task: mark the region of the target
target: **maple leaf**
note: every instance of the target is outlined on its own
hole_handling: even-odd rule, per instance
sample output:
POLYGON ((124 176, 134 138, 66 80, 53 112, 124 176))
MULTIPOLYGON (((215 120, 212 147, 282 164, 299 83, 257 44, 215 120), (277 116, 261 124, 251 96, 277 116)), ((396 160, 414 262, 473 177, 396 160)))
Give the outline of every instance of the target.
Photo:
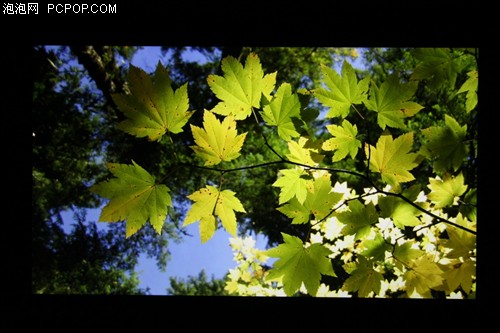
POLYGON ((196 145, 191 147, 198 156, 202 157, 205 161, 205 165, 216 165, 223 161, 230 161, 240 156, 240 152, 247 133, 238 135, 236 129, 236 122, 233 115, 226 116, 221 123, 212 112, 205 110, 203 121, 203 129, 190 124, 196 145))
POLYGON ((454 87, 456 82, 457 74, 461 71, 463 66, 460 62, 459 57, 455 57, 449 49, 443 48, 418 48, 413 51, 413 54, 416 59, 420 61, 416 66, 410 80, 418 80, 427 79, 429 88, 433 90, 440 88, 442 86, 447 85, 450 87, 454 87))
POLYGON ((183 131, 183 127, 188 121, 194 111, 188 111, 189 103, 186 84, 174 91, 171 86, 172 81, 169 77, 166 69, 159 62, 153 77, 151 77, 141 69, 131 65, 127 78, 130 94, 113 94, 112 97, 119 110, 124 113, 127 119, 118 124, 118 128, 128 133, 137 137, 148 137, 149 141, 160 140, 163 135, 168 132, 175 134, 179 133, 183 131))
POLYGON ((435 204, 434 208, 442 208, 453 204, 455 199, 465 193, 468 187, 467 185, 464 185, 464 178, 462 173, 454 177, 447 173, 443 177, 443 179, 438 178, 429 178, 430 183, 427 187, 432 191, 426 196, 435 204))
POLYGON ((366 239, 362 241, 361 246, 365 249, 360 253, 366 257, 371 257, 375 260, 379 261, 383 261, 385 257, 385 252, 391 250, 391 245, 387 244, 382 235, 379 231, 375 231, 375 237, 372 239, 366 239))
POLYGON ((378 88, 375 83, 371 83, 370 96, 365 102, 366 107, 371 110, 377 112, 377 121, 380 127, 385 130, 386 126, 403 129, 406 127, 403 121, 404 118, 413 116, 424 107, 419 104, 414 102, 408 101, 414 94, 418 86, 418 81, 411 81, 403 84, 399 82, 398 73, 394 73, 378 88))
POLYGON ((353 292, 358 291, 358 297, 367 297, 369 293, 373 291, 376 295, 380 292, 381 286, 381 281, 384 279, 382 275, 373 268, 373 264, 371 260, 367 260, 364 256, 358 255, 358 262, 355 269, 350 273, 352 275, 343 283, 342 290, 353 292))
POLYGON ((421 224, 421 221, 416 217, 423 213, 415 207, 406 202, 400 198, 391 196, 387 196, 379 199, 379 206, 381 210, 380 216, 384 218, 391 218, 396 226, 401 229, 403 229, 407 226, 417 226, 421 224))
POLYGON ((314 166, 321 162, 324 157, 324 155, 319 154, 319 148, 321 147, 322 141, 312 143, 311 139, 300 137, 298 141, 290 141, 287 143, 288 147, 290 153, 285 155, 290 161, 310 166, 314 166))
POLYGON ((261 115, 266 123, 271 126, 277 126, 278 130, 278 135, 285 140, 289 141, 294 137, 299 137, 300 135, 297 131, 293 122, 293 118, 300 119, 300 102, 297 95, 291 93, 291 85, 287 83, 283 83, 278 89, 269 105, 264 106, 261 115))
POLYGON ((466 111, 468 112, 472 111, 477 104, 478 100, 477 92, 478 86, 478 71, 474 70, 467 73, 469 78, 465 81, 457 93, 458 94, 465 92, 467 92, 466 97, 466 111))
POLYGON ((425 252, 417 248, 415 248, 415 244, 417 244, 413 241, 408 241, 402 244, 396 244, 396 246, 394 250, 393 256, 398 259, 398 261, 405 263, 407 265, 413 260, 414 260, 422 256, 425 252))
POLYGON ((438 172, 444 171, 451 167, 454 171, 458 170, 467 154, 467 147, 464 143, 467 129, 467 125, 462 126, 451 116, 445 115, 445 126, 434 126, 422 130, 422 133, 428 140, 421 152, 429 158, 434 159, 434 169, 438 172))
POLYGON ((393 140, 392 136, 388 132, 384 132, 380 137, 375 147, 365 144, 365 154, 370 157, 370 170, 381 173, 382 180, 395 187, 403 182, 408 182, 415 179, 413 175, 409 171, 418 165, 417 159, 419 155, 415 153, 409 153, 413 144, 413 132, 406 133, 393 140))
MULTIPOLYGON (((470 257, 473 252, 476 248, 476 235, 466 231, 450 225, 446 225, 446 229, 449 239, 444 241, 444 245, 452 250, 446 256, 450 258, 470 257)), ((456 223, 469 229, 474 230, 476 229, 476 223, 469 221, 465 218, 464 218, 460 212, 457 216, 456 223)))
POLYGON ((307 184, 309 176, 304 170, 300 169, 284 169, 279 171, 283 176, 280 177, 271 185, 277 187, 281 187, 279 198, 279 204, 285 203, 294 197, 296 197, 299 203, 303 204, 306 199, 307 193, 307 184))
POLYGON ((116 177, 110 180, 102 182, 91 187, 92 191, 110 200, 102 210, 99 219, 100 222, 115 222, 126 220, 126 237, 129 237, 135 233, 149 220, 156 232, 160 235, 167 213, 167 206, 172 206, 171 198, 169 193, 170 189, 164 185, 159 185, 155 183, 155 178, 132 160, 132 165, 112 163, 107 163, 107 169, 116 177))
POLYGON ((468 259, 463 262, 457 260, 453 261, 448 265, 450 268, 444 272, 443 276, 450 292, 455 291, 460 285, 466 293, 470 293, 472 285, 473 276, 477 275, 476 274, 476 263, 470 259, 468 259))
POLYGON ((348 120, 344 120, 341 126, 333 125, 327 125, 327 130, 335 137, 325 141, 322 146, 323 150, 330 151, 335 151, 331 161, 335 162, 339 161, 343 159, 349 154, 354 159, 358 151, 361 146, 361 142, 356 138, 357 134, 357 126, 355 125, 353 126, 348 120))
POLYGON ((293 219, 292 224, 307 223, 311 214, 313 214, 316 219, 321 220, 329 214, 333 206, 343 197, 343 193, 332 192, 331 182, 328 174, 325 173, 313 182, 308 182, 312 184, 308 189, 306 198, 303 204, 300 203, 298 199, 294 197, 286 204, 277 209, 288 217, 293 219))
POLYGON ((355 240, 361 239, 367 235, 370 231, 370 226, 378 222, 378 215, 376 211, 375 207, 372 202, 371 202, 366 205, 362 204, 359 200, 353 200, 348 203, 349 210, 344 212, 337 213, 336 216, 341 223, 346 224, 342 230, 343 235, 355 235, 355 240))
POLYGON ((459 211, 463 216, 472 221, 476 221, 477 219, 477 189, 473 188, 467 192, 464 199, 463 198, 464 204, 460 205, 459 207, 459 211))
POLYGON ((217 227, 217 221, 215 215, 219 218, 225 230, 236 238, 237 225, 235 212, 246 212, 239 199, 235 196, 235 192, 228 190, 219 191, 216 187, 209 185, 187 196, 190 200, 195 201, 187 213, 183 225, 184 226, 200 221, 200 237, 203 244, 212 237, 217 227))
POLYGON ((309 295, 316 295, 320 284, 321 274, 336 277, 332 267, 331 261, 328 257, 332 252, 321 244, 316 243, 309 246, 305 247, 302 241, 297 237, 282 233, 284 243, 279 245, 264 252, 266 256, 278 258, 266 277, 266 281, 270 281, 282 278, 283 286, 285 292, 289 297, 298 292, 303 282, 309 295))
POLYGON ((369 77, 367 77, 358 82, 355 71, 348 61, 344 61, 342 68, 342 77, 334 70, 324 65, 321 65, 321 70, 323 74, 323 81, 330 90, 322 88, 314 89, 312 92, 315 97, 324 105, 330 108, 326 116, 327 118, 340 117, 345 118, 349 113, 351 105, 364 103, 362 102, 366 100, 366 95, 369 83, 369 77))
POLYGON ((228 115, 233 114, 236 120, 241 120, 246 118, 251 115, 252 107, 259 108, 262 95, 271 100, 270 94, 274 88, 276 80, 276 72, 264 75, 260 61, 256 54, 250 53, 247 58, 245 63, 245 67, 235 58, 231 56, 224 58, 221 65, 224 75, 222 76, 212 74, 207 77, 207 81, 210 88, 221 101, 211 111, 221 115, 228 115))
POLYGON ((404 279, 406 280, 406 290, 409 297, 415 289, 422 297, 432 297, 429 289, 436 289, 442 285, 443 281, 443 271, 432 259, 429 255, 423 255, 414 260, 409 263, 409 268, 404 275, 404 279))

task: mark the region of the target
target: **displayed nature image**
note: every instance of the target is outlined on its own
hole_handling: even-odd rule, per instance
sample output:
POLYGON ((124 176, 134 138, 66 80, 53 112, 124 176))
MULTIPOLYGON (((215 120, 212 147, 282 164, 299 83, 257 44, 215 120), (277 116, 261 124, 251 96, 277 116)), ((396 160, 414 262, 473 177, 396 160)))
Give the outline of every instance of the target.
POLYGON ((330 47, 39 45, 32 47, 32 252, 31 285, 33 294, 294 297, 476 299, 477 170, 478 146, 478 48, 330 47))

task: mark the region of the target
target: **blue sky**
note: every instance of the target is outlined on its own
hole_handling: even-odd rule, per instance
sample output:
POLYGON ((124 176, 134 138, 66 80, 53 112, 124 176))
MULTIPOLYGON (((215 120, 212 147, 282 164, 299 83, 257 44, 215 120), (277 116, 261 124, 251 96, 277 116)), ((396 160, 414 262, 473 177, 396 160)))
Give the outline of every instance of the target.
MULTIPOLYGON (((141 254, 136 270, 139 275, 140 287, 144 288, 149 287, 151 295, 166 295, 166 290, 169 286, 169 277, 176 277, 185 279, 189 276, 197 276, 203 268, 208 277, 222 278, 230 268, 234 268, 236 264, 233 260, 233 255, 229 243, 230 234, 221 229, 216 232, 213 238, 204 244, 200 242, 198 227, 198 223, 188 225, 185 229, 192 237, 186 236, 179 244, 172 242, 168 245, 171 253, 171 258, 167 263, 166 271, 162 272, 157 268, 155 259, 150 259, 141 254)), ((147 72, 153 72, 159 60, 166 66, 167 62, 162 55, 159 47, 148 46, 141 49, 135 54, 132 60, 132 64, 143 69, 147 72)), ((73 222, 73 211, 67 211, 62 214, 67 232, 73 222)), ((88 209, 87 214, 87 221, 97 221, 100 213, 100 209, 88 209)), ((199 53, 189 52, 186 58, 193 61, 200 61, 204 58, 199 53)), ((264 249, 267 242, 265 237, 259 236, 256 243, 257 248, 264 249)), ((361 67, 361 56, 353 63, 354 67, 361 67)), ((106 228, 106 223, 98 223, 98 228, 106 228)), ((341 64, 334 68, 339 71, 341 64)))
MULTIPOLYGON (((197 276, 202 269, 204 269, 208 277, 222 278, 227 273, 230 268, 236 267, 236 263, 233 261, 232 252, 229 243, 230 234, 221 229, 217 231, 212 239, 202 245, 199 236, 198 223, 194 223, 184 228, 191 237, 185 236, 180 243, 170 242, 169 249, 171 253, 171 257, 167 264, 166 271, 162 272, 157 268, 155 259, 147 258, 146 255, 141 255, 136 270, 139 276, 140 282, 139 286, 143 288, 149 287, 151 295, 166 295, 166 289, 170 286, 169 277, 176 277, 185 279, 189 276, 197 276)), ((73 211, 66 211, 61 214, 64 222, 65 231, 69 231, 73 222, 73 211)), ((100 209, 87 209, 87 221, 97 221, 100 213, 100 209)), ((258 236, 256 246, 261 249, 265 249, 266 239, 262 236, 258 236)), ((97 223, 99 229, 103 229, 107 227, 107 223, 97 223)))

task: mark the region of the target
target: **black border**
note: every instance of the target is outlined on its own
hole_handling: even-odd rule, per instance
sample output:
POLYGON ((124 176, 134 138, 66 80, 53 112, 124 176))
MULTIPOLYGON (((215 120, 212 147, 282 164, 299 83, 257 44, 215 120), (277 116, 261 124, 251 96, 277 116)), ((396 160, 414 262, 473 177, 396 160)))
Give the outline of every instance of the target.
POLYGON ((137 324, 141 327, 169 328, 179 322, 181 329, 210 328, 277 330, 291 325, 298 330, 316 327, 357 329, 367 327, 375 329, 437 329, 436 323, 445 327, 473 328, 493 319, 495 304, 495 235, 499 234, 495 215, 490 219, 489 208, 495 206, 495 198, 480 190, 492 187, 492 181, 497 179, 494 174, 488 175, 488 167, 495 164, 496 144, 488 127, 496 124, 492 97, 498 95, 496 80, 500 77, 493 60, 495 53, 492 31, 470 18, 478 17, 478 8, 464 7, 462 12, 438 11, 435 6, 419 5, 415 8, 406 8, 398 2, 379 4, 344 4, 347 8, 332 4, 329 9, 320 4, 246 4, 255 8, 246 12, 235 4, 198 4, 190 3, 172 6, 157 2, 144 5, 119 2, 119 13, 113 16, 71 15, 41 15, 37 17, 8 17, 5 22, 12 27, 5 39, 4 64, 8 71, 7 98, 3 101, 8 131, 3 131, 6 156, 17 176, 8 176, 9 195, 16 198, 9 207, 7 242, 3 244, 7 258, 9 284, 5 287, 12 298, 7 305, 8 325, 36 323, 48 328, 72 324, 76 329, 83 325, 117 328, 137 324), (29 221, 28 197, 31 192, 31 169, 29 165, 31 150, 31 129, 27 126, 9 126, 13 124, 23 124, 30 109, 31 91, 30 59, 32 47, 39 44, 178 45, 334 46, 463 46, 480 48, 480 102, 481 108, 480 135, 479 218, 481 222, 479 229, 478 291, 476 300, 419 300, 278 298, 135 296, 68 296, 31 294, 30 245, 30 227, 23 221, 29 221), (22 29, 28 22, 32 28, 22 29))

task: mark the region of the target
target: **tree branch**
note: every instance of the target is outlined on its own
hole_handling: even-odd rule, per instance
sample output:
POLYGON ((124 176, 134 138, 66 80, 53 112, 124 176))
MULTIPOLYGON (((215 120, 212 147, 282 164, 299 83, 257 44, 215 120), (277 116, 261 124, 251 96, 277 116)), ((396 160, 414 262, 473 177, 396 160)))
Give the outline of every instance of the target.
POLYGON ((79 62, 88 72, 90 76, 94 81, 96 85, 102 92, 109 104, 115 106, 113 101, 111 95, 115 93, 124 93, 126 84, 124 78, 120 78, 120 70, 115 60, 113 48, 107 46, 101 47, 99 51, 93 46, 87 46, 75 45, 70 47, 71 51, 77 58, 79 62))
MULTIPOLYGON (((349 170, 332 168, 311 166, 287 160, 288 159, 284 159, 279 161, 274 161, 258 164, 229 169, 225 169, 180 163, 184 166, 208 170, 225 173, 264 167, 277 164, 288 164, 300 166, 312 170, 322 170, 331 172, 351 174, 361 178, 368 182, 375 190, 376 192, 370 194, 383 194, 387 196, 394 196, 399 198, 426 214, 441 222, 451 225, 460 229, 476 235, 477 232, 441 217, 423 208, 406 197, 398 193, 388 192, 381 189, 372 182, 366 175, 353 171, 349 170)), ((358 197, 364 196, 369 194, 364 194, 358 197)))

